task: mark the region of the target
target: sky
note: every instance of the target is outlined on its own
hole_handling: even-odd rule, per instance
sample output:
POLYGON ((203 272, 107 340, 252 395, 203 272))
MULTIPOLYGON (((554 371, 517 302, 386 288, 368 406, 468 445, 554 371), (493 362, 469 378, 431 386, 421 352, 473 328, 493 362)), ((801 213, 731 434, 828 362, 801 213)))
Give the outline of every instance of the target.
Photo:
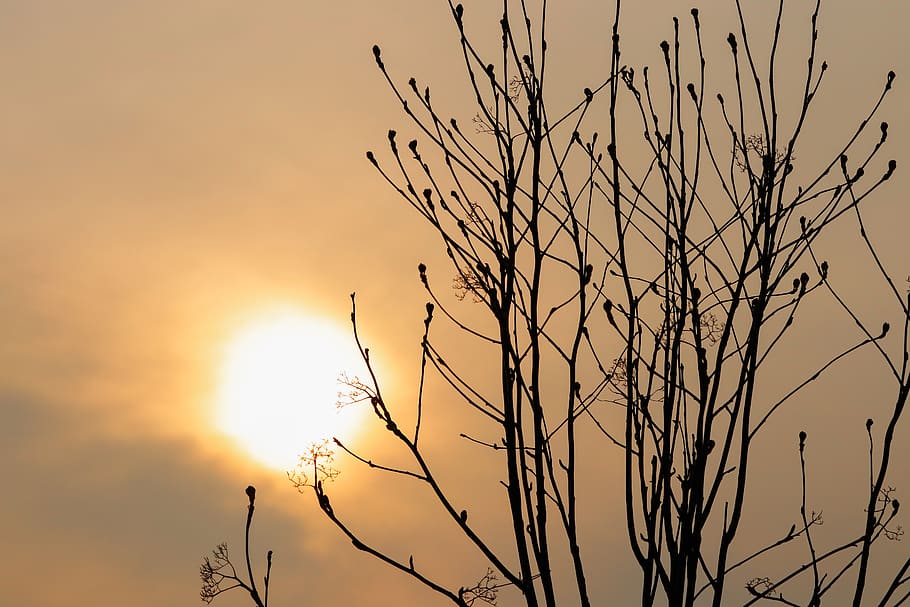
MULTIPOLYGON (((293 309, 349 335, 350 293, 356 291, 361 328, 393 397, 408 398, 416 384, 424 300, 416 269, 418 262, 444 259, 435 238, 367 163, 364 151, 385 149, 387 129, 407 130, 408 123, 373 62, 371 46, 378 42, 391 72, 402 84, 413 74, 465 125, 472 114, 452 18, 443 0, 330 3, 305 0, 229 1, 0 0, 0 209, 0 470, 5 488, 0 503, 0 603, 29 607, 199 604, 198 564, 219 541, 240 549, 248 483, 258 487, 254 551, 275 550, 272 604, 385 605, 444 603, 353 548, 321 515, 311 494, 298 495, 282 470, 263 465, 217 427, 218 393, 225 353, 240 330, 278 310, 293 309)), ((910 75, 909 7, 887 0, 827 0, 822 12, 821 56, 831 64, 820 119, 811 128, 822 150, 846 122, 864 114, 889 68, 899 75, 883 114, 892 126, 889 156, 910 163, 906 74, 910 75)), ((483 572, 483 564, 445 530, 429 541, 427 529, 442 529, 446 520, 410 488, 340 459, 342 474, 332 488, 332 501, 379 544, 425 559, 441 575, 465 584, 483 572)), ((549 3, 553 83, 564 83, 563 103, 607 73, 610 12, 599 3, 569 0, 549 3)), ((468 455, 450 457, 464 446, 450 427, 459 417, 444 405, 452 396, 439 389, 435 421, 427 422, 443 477, 484 511, 494 498, 472 489, 497 479, 468 455)), ((659 62, 658 42, 669 34, 672 12, 687 16, 689 4, 654 2, 628 7, 625 60, 633 66, 659 62)), ((609 564, 593 585, 599 599, 627 597, 629 563, 618 556, 627 541, 607 511, 598 513, 591 557, 609 564)), ((906 179, 900 172, 884 192, 871 221, 898 276, 910 273, 905 252, 906 179)), ((830 454, 847 444, 862 454, 864 435, 852 422, 867 415, 835 411, 822 424, 835 437, 830 454)), ((483 1, 465 1, 470 25, 496 45, 496 16, 483 1)), ((715 44, 726 39, 724 2, 697 0, 715 44)), ((355 432, 352 445, 394 458, 378 427, 355 432)), ((821 398, 864 399, 855 377, 839 376, 821 398)), ((832 470, 823 470, 818 482, 819 502, 842 498, 832 470)), ((246 604, 238 592, 215 600, 226 607, 246 604)), ((619 469, 605 469, 605 478, 621 480, 619 469)), ((897 485, 910 487, 906 466, 897 485)), ((824 314, 808 321, 824 327, 824 314)))

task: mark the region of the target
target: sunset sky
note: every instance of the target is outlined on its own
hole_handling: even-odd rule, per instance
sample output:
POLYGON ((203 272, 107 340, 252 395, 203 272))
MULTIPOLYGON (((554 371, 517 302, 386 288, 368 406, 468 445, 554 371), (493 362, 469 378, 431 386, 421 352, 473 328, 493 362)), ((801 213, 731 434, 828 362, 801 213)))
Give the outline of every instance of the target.
MULTIPOLYGON (((258 487, 254 548, 257 558, 274 549, 272 605, 373 605, 446 604, 355 549, 323 518, 310 494, 298 495, 281 468, 266 466, 219 428, 219 392, 231 346, 243 332, 291 311, 341 337, 324 348, 355 349, 349 332, 350 293, 356 291, 360 326, 391 396, 407 404, 415 392, 425 297, 415 271, 419 261, 445 261, 436 239, 366 162, 364 151, 385 152, 387 129, 409 132, 408 123, 375 65, 370 47, 378 42, 389 70, 403 85, 410 75, 431 86, 437 102, 466 125, 474 114, 460 60, 456 28, 444 0, 350 0, 346 2, 195 0, 0 0, 0 206, 0 463, 0 605, 59 607, 74 605, 155 607, 199 604, 199 563, 218 542, 227 541, 239 558, 248 484, 258 487)), ((817 147, 797 151, 803 158, 838 145, 874 101, 889 68, 899 75, 882 115, 892 126, 887 157, 899 160, 898 174, 877 197, 872 224, 898 279, 910 274, 906 165, 910 167, 910 73, 909 4, 892 0, 827 0, 822 8, 820 54, 831 65, 813 131, 817 147)), ((456 588, 478 578, 486 566, 453 536, 431 541, 433 530, 446 524, 427 499, 342 458, 331 498, 376 543, 429 563, 456 588)), ((561 0, 548 3, 553 82, 567 83, 553 103, 569 105, 609 73, 610 2, 561 0)), ((672 33, 670 17, 700 6, 710 47, 721 49, 731 24, 711 9, 724 1, 629 2, 624 27, 624 62, 634 66, 660 62, 658 42, 672 33)), ((618 510, 604 513, 590 554, 604 569, 592 584, 598 601, 637 595, 618 510)), ((471 468, 471 449, 448 459, 448 449, 463 449, 442 389, 437 390, 436 422, 428 422, 444 477, 464 495, 498 477, 471 468)), ((495 48, 498 3, 465 0, 466 22, 495 48)), ((376 427, 351 431, 348 442, 365 452, 396 457, 376 427)), ((818 502, 839 500, 835 473, 819 466, 818 502)), ((865 455, 864 429, 853 424, 842 431, 858 459, 865 455)), ((803 40, 809 1, 793 4, 793 38, 803 40)), ((854 382, 841 375, 832 390, 862 398, 854 382)), ((895 482, 910 503, 910 468, 904 466, 895 482)), ((229 593, 214 602, 227 607, 247 604, 241 593, 229 593)), ((818 423, 839 428, 840 411, 818 423)), ((480 494, 480 512, 492 498, 480 494)), ((791 65, 802 70, 802 54, 791 65)))

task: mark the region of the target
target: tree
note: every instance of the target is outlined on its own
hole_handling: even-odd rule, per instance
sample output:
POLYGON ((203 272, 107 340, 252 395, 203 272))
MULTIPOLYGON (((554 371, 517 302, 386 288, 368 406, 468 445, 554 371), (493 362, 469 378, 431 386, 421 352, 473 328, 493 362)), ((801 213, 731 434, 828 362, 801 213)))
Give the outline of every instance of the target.
POLYGON ((770 34, 752 31, 739 0, 734 0, 740 31, 729 34, 727 66, 710 68, 730 78, 722 94, 709 90, 699 11, 692 8, 688 26, 673 20, 673 40, 660 43, 664 63, 655 76, 622 63, 621 1, 616 2, 609 73, 564 112, 555 113, 548 81, 545 2, 535 17, 527 4, 504 1, 499 56, 490 63, 466 32, 464 8, 449 2, 477 112, 472 129, 446 117, 415 78, 400 86, 374 45, 375 61, 418 136, 402 146, 395 130, 388 133, 389 153, 366 157, 438 237, 452 267, 443 271, 420 264, 417 275, 428 293, 414 424, 405 427, 403 406, 386 401, 352 306, 351 323, 370 377, 348 380, 350 404, 366 405, 411 459, 407 466, 382 465, 336 441, 337 447, 382 474, 404 477, 426 488, 489 569, 472 588, 454 587, 369 541, 332 507, 327 482, 333 474, 326 450, 314 450, 292 479, 300 490, 311 489, 323 514, 356 546, 458 605, 496 602, 500 590, 510 587, 525 605, 593 604, 588 581, 598 565, 585 560, 586 531, 578 518, 587 486, 599 479, 582 471, 586 458, 617 457, 624 469, 624 522, 629 547, 639 569, 642 606, 777 602, 788 605, 819 605, 837 590, 855 604, 898 605, 910 597, 910 555, 890 564, 883 587, 869 588, 871 554, 882 539, 899 539, 898 504, 890 476, 897 429, 910 391, 910 295, 887 268, 863 222, 868 199, 893 175, 897 162, 879 160, 889 135, 887 122, 875 122, 896 75, 890 71, 845 143, 820 160, 797 158, 807 123, 819 103, 827 64, 816 57, 821 0, 810 3, 802 80, 783 82, 779 75, 785 3, 779 0, 770 34), (739 546, 757 444, 779 414, 799 401, 814 384, 868 351, 890 377, 888 414, 883 423, 866 420, 869 472, 855 531, 822 551, 817 534, 822 518, 808 508, 808 432, 800 429, 785 437, 798 457, 800 504, 798 522, 757 549, 739 546), (464 439, 489 451, 506 490, 502 518, 511 538, 507 546, 481 534, 438 476, 421 440, 425 380, 434 373, 488 426, 484 434, 464 432, 464 439), (856 328, 855 339, 781 393, 769 369, 795 351, 801 312, 827 301, 842 311, 840 326, 856 328), (835 280, 835 267, 824 259, 833 233, 868 260, 868 274, 888 294, 894 326, 866 315, 835 280), (485 357, 496 371, 495 388, 461 371, 436 335, 440 318, 476 343, 471 355, 485 357), (752 576, 744 592, 731 593, 729 577, 796 543, 805 548, 789 570, 773 577, 752 576), (467 308, 445 295, 454 271, 455 299, 475 303, 467 308), (603 136, 589 129, 592 120, 605 130, 603 136))

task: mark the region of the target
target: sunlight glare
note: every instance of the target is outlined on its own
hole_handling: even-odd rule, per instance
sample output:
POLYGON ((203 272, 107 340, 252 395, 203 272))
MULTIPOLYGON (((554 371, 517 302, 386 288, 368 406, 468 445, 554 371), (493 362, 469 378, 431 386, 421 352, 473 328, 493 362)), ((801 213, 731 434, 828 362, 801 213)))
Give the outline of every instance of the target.
POLYGON ((364 408, 356 405, 338 408, 339 376, 344 372, 350 377, 361 375, 364 364, 359 358, 353 338, 332 325, 298 313, 284 313, 270 316, 243 329, 228 345, 222 369, 217 410, 217 427, 235 440, 260 463, 282 470, 292 470, 300 454, 312 443, 336 436, 346 441, 363 421, 364 408))

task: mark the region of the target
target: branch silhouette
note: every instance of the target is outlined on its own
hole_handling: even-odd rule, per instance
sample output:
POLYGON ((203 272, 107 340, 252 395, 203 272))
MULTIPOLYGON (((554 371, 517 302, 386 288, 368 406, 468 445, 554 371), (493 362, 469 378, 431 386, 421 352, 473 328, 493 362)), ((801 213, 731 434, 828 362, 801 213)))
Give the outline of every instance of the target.
POLYGON ((204 557, 200 570, 202 585, 200 596, 203 602, 210 604, 216 597, 228 591, 239 588, 247 592, 253 604, 259 607, 268 607, 270 577, 271 573, 273 552, 269 550, 266 557, 266 571, 263 581, 263 592, 261 596, 256 584, 250 553, 250 534, 255 507, 256 489, 251 485, 244 489, 249 501, 247 511, 244 539, 244 560, 246 567, 246 578, 238 572, 230 557, 227 542, 219 543, 209 556, 204 557))

